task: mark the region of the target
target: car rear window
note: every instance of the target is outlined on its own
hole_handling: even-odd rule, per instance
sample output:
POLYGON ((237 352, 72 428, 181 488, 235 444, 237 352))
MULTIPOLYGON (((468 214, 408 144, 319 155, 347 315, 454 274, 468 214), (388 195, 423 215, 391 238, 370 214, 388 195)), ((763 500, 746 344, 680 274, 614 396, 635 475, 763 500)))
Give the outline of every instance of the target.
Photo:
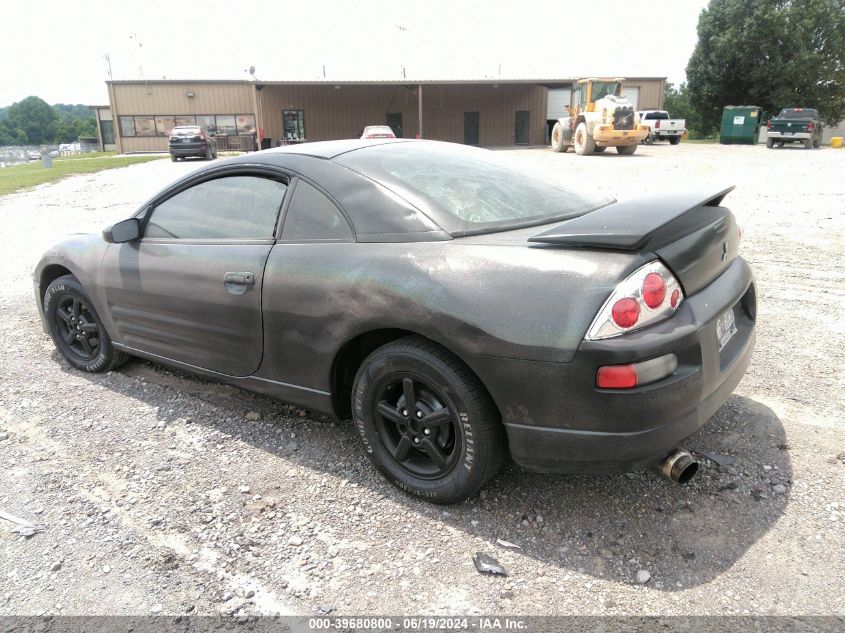
POLYGON ((374 134, 393 134, 392 128, 385 126, 370 126, 365 128, 365 133, 374 134))
POLYGON ((593 194, 577 192, 542 177, 538 173, 513 164, 497 152, 454 144, 413 142, 376 146, 346 153, 337 158, 337 162, 381 183, 419 208, 436 210, 433 219, 452 235, 457 236, 505 230, 573 218, 612 202, 593 194))
POLYGON ((668 112, 648 112, 645 116, 645 120, 669 120, 670 118, 668 112))
POLYGON ((805 119, 812 120, 817 118, 817 111, 814 109, 783 109, 779 114, 777 118, 800 119, 805 119))
POLYGON ((193 127, 191 128, 175 128, 171 130, 171 136, 192 136, 200 134, 200 127, 193 127))

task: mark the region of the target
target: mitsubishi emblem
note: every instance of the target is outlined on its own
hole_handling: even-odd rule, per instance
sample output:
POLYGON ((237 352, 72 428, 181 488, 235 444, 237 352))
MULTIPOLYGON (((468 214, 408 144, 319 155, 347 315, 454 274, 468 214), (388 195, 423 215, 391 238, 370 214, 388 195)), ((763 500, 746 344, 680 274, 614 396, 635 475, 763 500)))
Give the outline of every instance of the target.
POLYGON ((726 260, 728 251, 728 246, 726 241, 724 241, 722 245, 722 251, 721 260, 724 261, 726 260))

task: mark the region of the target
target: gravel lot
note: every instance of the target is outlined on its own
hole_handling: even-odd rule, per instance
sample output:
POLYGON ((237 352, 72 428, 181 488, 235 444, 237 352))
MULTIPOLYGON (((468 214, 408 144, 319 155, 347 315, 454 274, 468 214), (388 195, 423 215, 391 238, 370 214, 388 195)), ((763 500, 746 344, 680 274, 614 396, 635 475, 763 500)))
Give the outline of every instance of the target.
POLYGON ((592 477, 556 477, 525 473, 509 465, 478 498, 454 507, 435 507, 403 495, 372 470, 349 423, 322 418, 278 402, 137 360, 107 375, 86 375, 70 369, 41 330, 32 295, 30 270, 44 247, 67 232, 94 231, 127 215, 152 192, 196 166, 164 160, 67 180, 0 198, 3 350, 0 362, 0 510, 44 527, 30 539, 13 532, 14 523, 0 519, 0 614, 568 614, 845 614, 845 376, 840 365, 845 357, 845 150, 768 150, 763 147, 656 144, 624 158, 612 151, 587 158, 541 150, 512 151, 517 160, 566 180, 622 196, 674 186, 738 184, 727 200, 746 231, 742 250, 757 272, 760 300, 758 346, 749 371, 733 397, 686 447, 731 459, 708 462, 690 486, 672 486, 648 473, 592 477), (478 551, 495 556, 510 574, 505 578, 478 575, 471 558, 478 551), (521 550, 498 546, 497 538, 521 545, 521 550))

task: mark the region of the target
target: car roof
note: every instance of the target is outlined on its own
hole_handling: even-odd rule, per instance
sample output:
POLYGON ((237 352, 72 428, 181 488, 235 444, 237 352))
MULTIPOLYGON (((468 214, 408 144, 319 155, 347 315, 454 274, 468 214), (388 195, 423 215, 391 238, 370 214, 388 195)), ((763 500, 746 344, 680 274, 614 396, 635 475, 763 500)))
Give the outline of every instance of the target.
POLYGON ((291 145, 275 148, 261 152, 266 158, 270 158, 273 154, 295 154, 327 159, 332 159, 342 154, 360 149, 377 145, 393 143, 414 142, 410 139, 343 139, 345 140, 324 141, 291 145))

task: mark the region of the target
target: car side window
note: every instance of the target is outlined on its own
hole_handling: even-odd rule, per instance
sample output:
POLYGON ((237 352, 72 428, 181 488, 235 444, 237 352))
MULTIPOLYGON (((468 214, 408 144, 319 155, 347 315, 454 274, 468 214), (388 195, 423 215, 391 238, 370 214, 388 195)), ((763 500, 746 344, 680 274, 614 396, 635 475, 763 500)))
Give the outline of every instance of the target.
POLYGON ((286 212, 282 233, 282 239, 286 241, 313 240, 340 240, 351 241, 353 236, 348 223, 336 206, 323 194, 313 186, 300 179, 296 184, 292 198, 286 212))
POLYGON ((272 239, 287 185, 280 181, 254 176, 229 176, 199 183, 169 198, 155 207, 145 229, 145 238, 196 239, 272 239))

